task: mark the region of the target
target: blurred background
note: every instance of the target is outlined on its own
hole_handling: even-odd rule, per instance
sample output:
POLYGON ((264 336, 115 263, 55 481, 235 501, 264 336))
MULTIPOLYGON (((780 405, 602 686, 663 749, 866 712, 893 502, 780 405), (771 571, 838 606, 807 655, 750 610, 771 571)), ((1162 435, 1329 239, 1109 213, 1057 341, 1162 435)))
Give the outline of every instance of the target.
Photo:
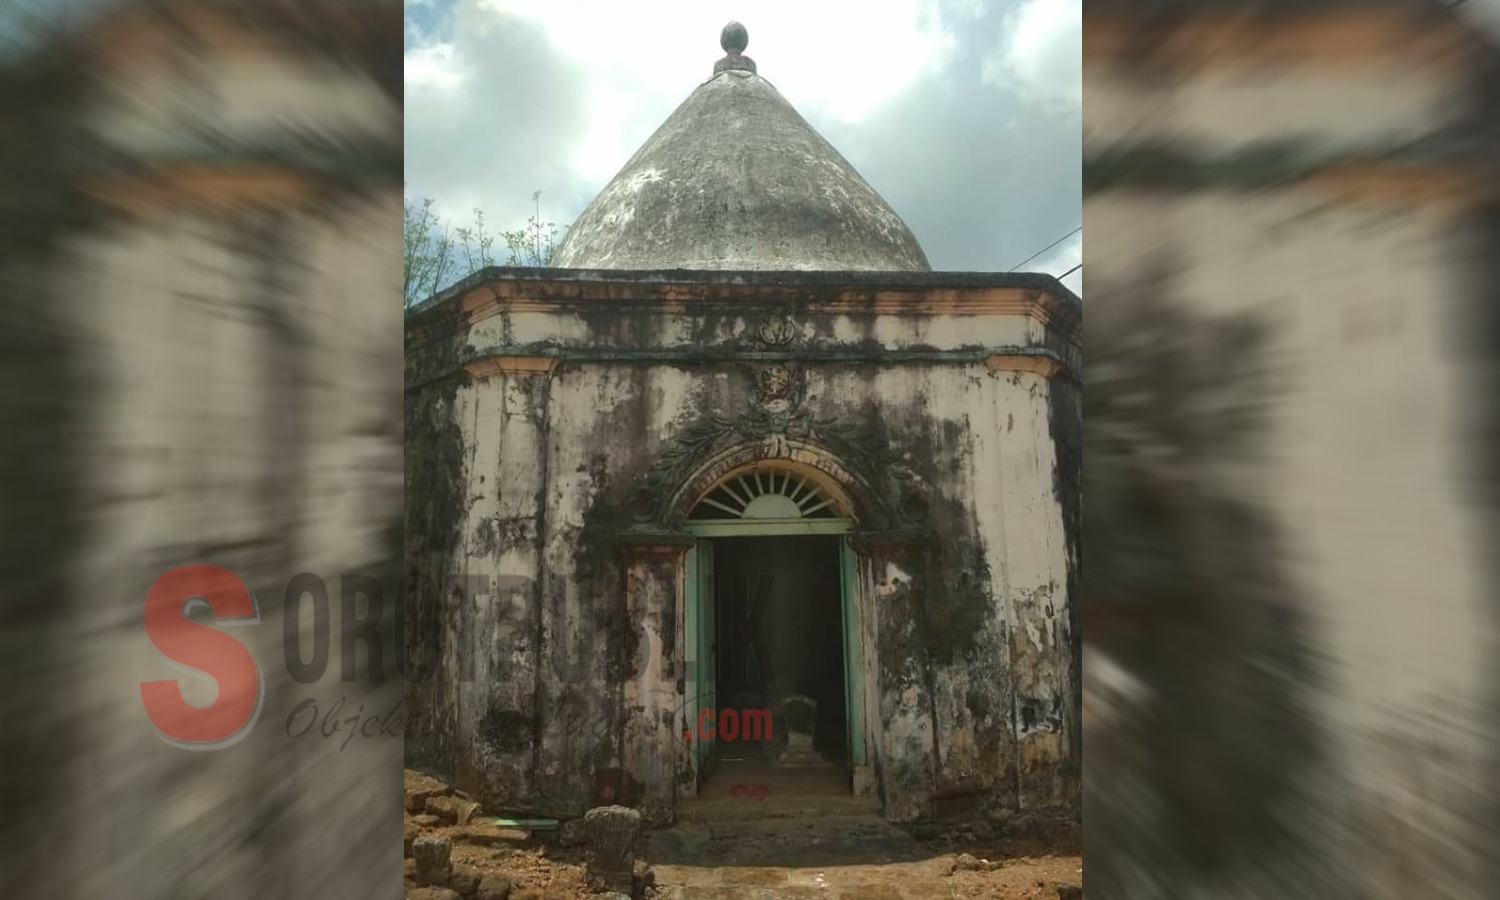
POLYGON ((1500 697, 1497 585, 1495 374, 1500 341, 1496 246, 1496 23, 1494 5, 1378 0, 1362 2, 1119 2, 1084 0, 1084 217, 1091 290, 1086 301, 1085 448, 1085 851, 1087 891, 1098 898, 1249 897, 1469 898, 1495 895, 1497 880, 1497 707, 1500 697))
MULTIPOLYGON (((399 897, 401 734, 344 741, 347 731, 289 737, 286 720, 307 699, 325 711, 343 699, 342 717, 383 713, 400 699, 398 682, 367 670, 365 649, 355 678, 342 681, 340 576, 349 571, 380 577, 399 555, 401 490, 401 202, 401 3, 375 0, 101 0, 73 2, 8 0, 0 6, 0 566, 0 797, 0 894, 9 897, 399 897), (231 629, 254 655, 264 682, 259 719, 238 744, 200 753, 167 744, 144 714, 139 683, 178 674, 154 649, 142 624, 147 588, 170 567, 207 562, 232 570, 254 594, 260 621, 231 629), (331 596, 331 657, 320 678, 293 680, 283 655, 283 595, 298 572, 319 575, 331 596)), ((316 659, 311 603, 304 603, 303 660, 316 659)), ((209 703, 214 682, 185 676, 190 700, 209 703)))

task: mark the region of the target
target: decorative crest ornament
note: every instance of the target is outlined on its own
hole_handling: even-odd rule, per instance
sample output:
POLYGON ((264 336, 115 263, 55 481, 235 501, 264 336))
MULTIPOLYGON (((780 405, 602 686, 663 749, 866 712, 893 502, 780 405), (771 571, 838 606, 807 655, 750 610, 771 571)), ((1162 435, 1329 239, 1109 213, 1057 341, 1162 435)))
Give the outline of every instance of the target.
POLYGON ((802 441, 822 446, 860 473, 861 480, 879 491, 879 496, 867 498, 901 519, 925 515, 925 503, 907 496, 915 485, 910 472, 889 445, 877 421, 856 426, 833 418, 818 418, 805 404, 806 374, 798 368, 773 363, 754 371, 753 387, 742 411, 732 418, 716 412, 705 414, 683 426, 670 444, 661 452, 645 479, 645 493, 661 503, 671 496, 694 469, 717 453, 743 441, 759 441, 769 458, 789 455, 791 441, 802 441))
POLYGON ((764 407, 782 412, 788 411, 795 402, 800 400, 799 392, 794 391, 794 376, 787 367, 780 365, 773 365, 764 368, 757 373, 756 382, 759 402, 764 407))
POLYGON ((778 318, 765 320, 755 329, 755 343, 763 347, 772 348, 789 346, 797 336, 799 331, 796 325, 788 318, 778 318))
POLYGON ((811 414, 801 408, 805 387, 805 380, 801 372, 782 365, 770 365, 759 370, 755 377, 755 391, 740 421, 758 435, 783 434, 796 431, 806 431, 811 422, 811 414))

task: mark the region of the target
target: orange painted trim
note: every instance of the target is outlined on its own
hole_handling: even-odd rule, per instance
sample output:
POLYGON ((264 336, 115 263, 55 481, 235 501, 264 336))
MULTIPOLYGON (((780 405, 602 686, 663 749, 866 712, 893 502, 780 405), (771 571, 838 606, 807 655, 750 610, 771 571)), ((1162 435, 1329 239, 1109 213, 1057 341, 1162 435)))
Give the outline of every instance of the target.
POLYGON ((551 374, 557 367, 559 360, 553 357, 523 356, 502 356, 485 357, 465 364, 464 368, 473 378, 484 378, 499 374, 551 374))
POLYGON ((990 372, 1016 372, 1037 374, 1044 378, 1050 378, 1064 371, 1065 367, 1062 361, 1052 356, 1023 354, 993 354, 984 359, 986 367, 990 372))

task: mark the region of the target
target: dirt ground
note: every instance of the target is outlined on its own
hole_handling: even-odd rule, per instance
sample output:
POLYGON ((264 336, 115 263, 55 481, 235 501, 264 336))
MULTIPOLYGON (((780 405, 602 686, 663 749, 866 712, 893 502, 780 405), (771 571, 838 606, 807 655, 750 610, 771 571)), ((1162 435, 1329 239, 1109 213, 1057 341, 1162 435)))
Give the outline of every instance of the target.
MULTIPOLYGON (((641 855, 650 869, 636 895, 653 900, 756 900, 788 897, 899 900, 934 897, 960 900, 1082 897, 1081 834, 1077 824, 1058 814, 1035 814, 1003 824, 901 829, 871 815, 759 819, 751 802, 743 814, 644 832, 641 855)), ((545 837, 494 825, 494 816, 452 794, 445 785, 422 774, 406 773, 407 896, 427 900, 501 900, 495 893, 481 894, 474 886, 481 881, 492 892, 498 883, 483 876, 501 876, 510 886, 506 900, 567 900, 597 897, 605 887, 586 873, 586 848, 562 846, 555 835, 545 837), (453 894, 416 886, 412 842, 423 834, 447 836, 452 843, 453 894)))
POLYGON ((982 839, 972 834, 945 835, 922 843, 950 867, 949 896, 963 900, 974 898, 1081 898, 1083 871, 1081 829, 1077 823, 1064 816, 1044 814, 1033 819, 1017 821, 999 834, 982 839), (1059 890, 1060 886, 1078 891, 1059 890))

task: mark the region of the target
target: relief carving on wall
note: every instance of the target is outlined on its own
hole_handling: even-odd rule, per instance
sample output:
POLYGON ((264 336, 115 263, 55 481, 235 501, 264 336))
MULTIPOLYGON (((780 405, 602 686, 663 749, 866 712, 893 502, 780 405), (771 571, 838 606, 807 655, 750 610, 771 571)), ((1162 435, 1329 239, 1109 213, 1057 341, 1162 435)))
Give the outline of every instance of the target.
POLYGON ((811 421, 811 414, 802 408, 805 380, 799 372, 782 365, 770 365, 760 369, 755 375, 755 390, 742 417, 751 430, 763 434, 783 434, 794 428, 802 429, 811 421))

